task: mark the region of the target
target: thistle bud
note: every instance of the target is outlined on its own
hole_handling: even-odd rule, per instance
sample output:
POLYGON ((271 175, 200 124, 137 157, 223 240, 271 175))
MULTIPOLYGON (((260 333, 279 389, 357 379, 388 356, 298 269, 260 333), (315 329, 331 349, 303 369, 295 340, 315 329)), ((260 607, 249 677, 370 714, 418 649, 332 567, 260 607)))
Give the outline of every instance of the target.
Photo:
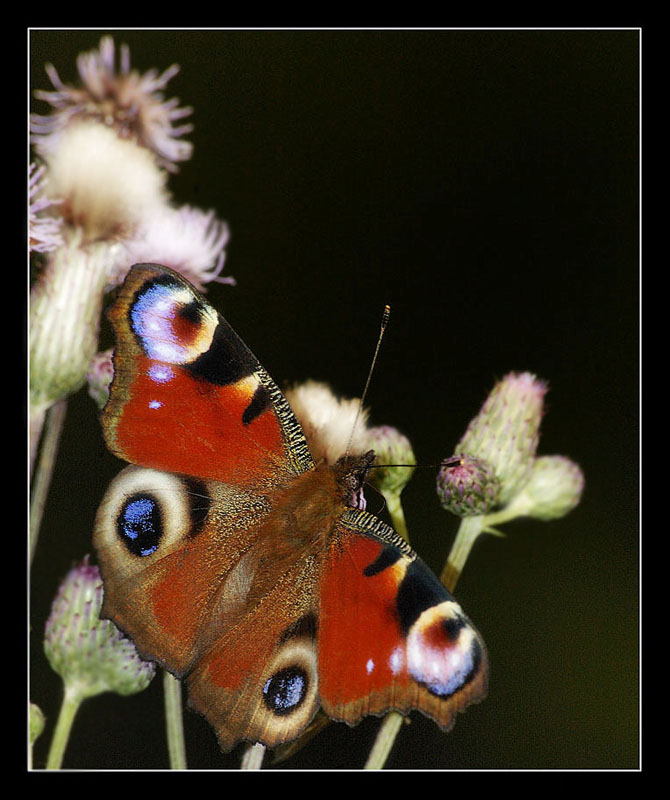
POLYGON ((41 709, 35 703, 29 703, 29 741, 31 745, 35 742, 38 737, 42 734, 45 726, 45 718, 41 709))
POLYGON ((409 438, 391 426, 378 426, 366 430, 366 448, 374 450, 376 456, 374 465, 369 474, 368 481, 382 493, 394 493, 399 495, 411 478, 414 472, 416 461, 409 438))
POLYGON ((90 397, 96 402, 97 406, 101 409, 105 406, 109 397, 109 388, 114 375, 114 370, 112 358, 113 351, 111 348, 105 351, 102 351, 96 354, 91 361, 87 375, 88 391, 90 397))
POLYGON ((81 699, 109 691, 124 695, 136 693, 146 688, 155 674, 155 665, 140 659, 134 646, 109 620, 101 620, 99 616, 103 599, 103 585, 99 570, 85 559, 83 563, 73 568, 62 582, 52 606, 51 614, 46 624, 44 646, 46 655, 52 667, 62 678, 66 686, 81 699))
POLYGON ((479 413, 470 423, 463 437, 456 447, 456 452, 473 457, 488 465, 500 481, 499 504, 504 505, 516 495, 529 478, 538 444, 540 423, 543 413, 543 399, 547 389, 546 384, 529 373, 510 373, 493 388, 479 413))
POLYGON ((565 456, 545 456, 536 459, 529 479, 521 491, 511 502, 510 509, 515 511, 518 516, 527 516, 542 520, 558 519, 571 511, 580 501, 584 486, 584 476, 579 466, 565 456))
POLYGON ((500 482, 493 470, 485 461, 468 455, 461 455, 443 461, 437 476, 437 493, 443 508, 459 516, 483 515, 490 511, 498 504, 500 492, 500 482))

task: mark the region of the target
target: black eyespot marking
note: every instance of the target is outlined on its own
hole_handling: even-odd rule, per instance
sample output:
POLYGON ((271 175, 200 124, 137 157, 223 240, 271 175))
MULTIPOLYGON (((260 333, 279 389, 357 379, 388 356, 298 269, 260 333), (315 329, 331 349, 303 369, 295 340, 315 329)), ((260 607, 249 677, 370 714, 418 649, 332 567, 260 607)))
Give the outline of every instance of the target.
POLYGON ((296 710, 302 703, 307 693, 309 683, 307 675, 302 669, 296 666, 292 666, 280 670, 268 679, 263 688, 263 698, 266 705, 273 713, 279 716, 285 716, 296 710))
POLYGON ((116 521, 117 533, 130 553, 137 556, 144 557, 152 554, 157 550, 163 533, 163 522, 159 504, 155 498, 149 494, 137 493, 128 498, 122 507, 116 521))
POLYGON ((395 563, 401 558, 402 553, 394 547, 388 546, 383 548, 383 549, 375 561, 370 564, 363 570, 363 574, 367 577, 373 576, 381 572, 395 563))
POLYGON ((446 635, 450 642, 456 642, 461 631, 468 626, 464 618, 460 615, 456 615, 442 620, 441 624, 446 635))
POLYGON ((258 366, 253 356, 225 320, 220 317, 215 329, 210 347, 187 367, 195 376, 199 377, 212 384, 219 386, 233 384, 242 378, 252 374, 258 366))
POLYGON ((181 307, 178 312, 180 317, 196 326, 200 325, 202 318, 202 314, 203 308, 201 302, 194 300, 189 303, 181 307))
POLYGON ((411 563, 407 570, 404 578, 399 587, 396 599, 396 605, 402 629, 406 634, 412 625, 425 610, 453 598, 435 576, 418 558, 411 563))
POLYGON ((203 482, 193 478, 184 478, 183 481, 185 485, 186 493, 189 503, 190 518, 191 522, 190 533, 191 538, 197 536, 203 528, 206 519, 211 507, 212 501, 206 486, 203 482))
POLYGON ((251 401, 245 410, 242 417, 243 424, 248 425, 256 418, 261 415, 266 408, 270 405, 270 396, 265 387, 259 384, 254 393, 251 401))
POLYGON ((285 630, 281 636, 280 641, 282 643, 292 638, 303 637, 310 639, 314 639, 317 631, 317 621, 314 615, 310 613, 303 616, 285 630))

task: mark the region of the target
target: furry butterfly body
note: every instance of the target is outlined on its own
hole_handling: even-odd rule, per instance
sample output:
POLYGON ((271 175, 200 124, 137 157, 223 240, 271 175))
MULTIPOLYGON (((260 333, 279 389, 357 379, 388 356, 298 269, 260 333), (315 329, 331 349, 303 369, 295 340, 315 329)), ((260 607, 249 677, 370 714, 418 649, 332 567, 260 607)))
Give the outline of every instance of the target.
POLYGON ((140 653, 187 682, 190 704, 210 720, 225 751, 243 739, 273 747, 296 738, 320 707, 333 719, 355 724, 365 715, 418 709, 448 730, 456 713, 485 695, 488 663, 484 643, 456 601, 404 541, 384 522, 350 503, 372 463, 372 453, 333 464, 314 464, 300 426, 279 389, 233 330, 186 280, 163 267, 144 264, 133 267, 109 315, 116 334, 115 375, 102 419, 108 448, 130 464, 111 484, 98 511, 94 538, 105 586, 104 613, 133 639, 140 653))

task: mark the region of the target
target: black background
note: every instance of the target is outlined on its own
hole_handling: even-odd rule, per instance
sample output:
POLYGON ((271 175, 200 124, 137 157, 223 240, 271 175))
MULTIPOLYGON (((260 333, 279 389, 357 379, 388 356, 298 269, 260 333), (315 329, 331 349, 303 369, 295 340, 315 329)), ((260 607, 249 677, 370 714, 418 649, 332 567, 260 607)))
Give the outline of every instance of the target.
MULTIPOLYGON (((208 294, 278 382, 322 379, 347 396, 361 395, 384 303, 392 305, 392 316, 368 397, 373 424, 394 424, 410 437, 420 464, 432 465, 449 454, 496 380, 512 370, 530 370, 550 383, 539 453, 568 455, 581 464, 587 479, 582 504, 568 516, 551 524, 524 519, 505 526, 506 539, 480 538, 455 593, 488 642, 491 666, 489 697, 462 715, 449 735, 418 713, 400 735, 387 766, 398 769, 637 768, 638 758, 639 525, 638 410, 639 31, 629 30, 358 30, 115 31, 115 41, 130 44, 132 64, 141 71, 181 64, 166 93, 195 108, 194 155, 169 182, 175 201, 215 210, 231 227, 226 273, 236 276, 237 287, 211 285, 208 294)), ((31 576, 31 697, 48 715, 47 730, 35 747, 35 767, 43 767, 60 700, 60 681, 44 662, 41 633, 59 582, 73 563, 89 552, 93 517, 106 485, 123 465, 105 451, 94 405, 83 391, 71 399, 53 485, 31 576)), ((168 768, 158 678, 146 692, 127 699, 108 694, 85 702, 78 716, 64 763, 67 768, 168 768)), ((419 469, 403 496, 413 546, 439 572, 458 522, 440 509, 434 490, 434 469, 419 469)), ((335 723, 280 768, 361 768, 380 722, 369 718, 354 730, 335 723)), ((51 88, 42 65, 51 60, 65 82, 76 82, 75 55, 96 48, 104 31, 31 31, 31 88, 51 88)), ((242 749, 223 756, 206 721, 186 711, 187 758, 191 768, 236 768, 242 749)))

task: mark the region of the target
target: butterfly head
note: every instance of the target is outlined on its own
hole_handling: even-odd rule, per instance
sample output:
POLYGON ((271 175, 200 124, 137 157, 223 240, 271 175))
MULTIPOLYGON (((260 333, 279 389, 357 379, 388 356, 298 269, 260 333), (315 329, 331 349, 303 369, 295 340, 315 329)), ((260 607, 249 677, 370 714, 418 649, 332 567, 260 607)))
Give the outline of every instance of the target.
POLYGON ((342 500, 346 506, 354 508, 365 508, 365 502, 362 491, 369 472, 375 460, 375 453, 372 449, 361 455, 343 455, 336 463, 333 468, 335 472, 337 484, 342 492, 342 500))

